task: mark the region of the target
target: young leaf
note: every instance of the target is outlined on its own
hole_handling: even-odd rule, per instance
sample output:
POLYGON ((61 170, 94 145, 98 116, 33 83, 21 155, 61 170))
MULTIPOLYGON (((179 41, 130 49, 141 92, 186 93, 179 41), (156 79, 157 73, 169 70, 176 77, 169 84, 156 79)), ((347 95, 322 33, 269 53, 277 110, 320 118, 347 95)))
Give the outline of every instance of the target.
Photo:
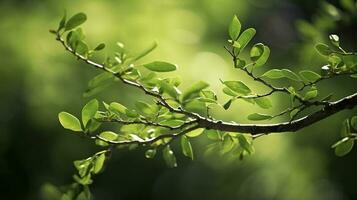
POLYGON ((62 30, 65 26, 66 22, 66 17, 67 15, 65 10, 64 13, 64 14, 59 24, 57 31, 58 31, 62 30))
POLYGON ((230 99, 230 100, 226 102, 223 106, 224 109, 227 110, 228 110, 231 105, 232 101, 232 99, 230 99))
POLYGON ((222 83, 228 87, 228 88, 237 93, 241 94, 246 95, 250 93, 251 93, 251 91, 248 86, 247 86, 241 81, 225 81, 222 83))
POLYGON ((150 116, 155 115, 157 111, 158 111, 156 106, 153 106, 146 103, 142 101, 137 101, 136 103, 135 101, 135 106, 137 107, 139 112, 143 115, 146 116, 150 116))
POLYGON ((314 98, 317 97, 318 93, 318 91, 316 87, 311 87, 309 91, 307 91, 304 97, 305 100, 309 100, 314 98))
POLYGON ((205 133, 209 139, 217 141, 222 139, 222 137, 219 131, 210 129, 211 130, 205 130, 205 133))
POLYGON ((194 159, 193 154, 192 147, 190 142, 188 138, 184 135, 182 136, 181 137, 181 148, 184 155, 192 159, 192 160, 194 159))
POLYGON ((200 82, 197 82, 193 84, 187 89, 183 92, 182 97, 182 101, 184 101, 190 98, 190 96, 195 95, 193 94, 197 94, 201 91, 209 86, 210 85, 202 81, 198 81, 200 82))
POLYGON ((332 53, 332 52, 329 47, 325 44, 320 43, 315 46, 316 49, 321 55, 326 56, 327 56, 332 53))
POLYGON ((194 138, 192 137, 196 137, 200 135, 204 132, 204 128, 199 128, 197 129, 196 129, 185 134, 186 136, 194 138))
POLYGON ((284 76, 285 77, 292 80, 296 81, 300 81, 300 79, 297 74, 288 69, 282 69, 282 72, 284 76))
POLYGON ((238 37, 241 29, 241 24, 239 20, 236 15, 235 15, 232 20, 229 26, 229 29, 228 30, 230 38, 234 41, 237 40, 238 37))
POLYGON ((270 70, 266 72, 261 76, 264 77, 272 79, 277 79, 285 77, 282 71, 282 70, 277 69, 274 69, 270 70))
POLYGON ((241 52, 247 45, 249 43, 256 33, 256 30, 254 28, 250 28, 246 30, 242 32, 242 33, 239 37, 237 41, 237 43, 241 46, 239 47, 238 47, 241 52))
POLYGON ((94 118, 95 115, 98 110, 98 101, 95 99, 94 99, 90 101, 83 107, 82 112, 82 122, 84 127, 86 127, 87 123, 90 119, 94 118))
POLYGON ((103 43, 101 43, 98 45, 97 46, 94 50, 95 51, 99 51, 105 48, 105 44, 103 43))
POLYGON ((258 98, 255 98, 254 100, 257 105, 264 109, 268 109, 272 107, 272 104, 269 98, 267 97, 262 97, 258 98))
POLYGON ((347 141, 342 143, 338 145, 335 149, 335 154, 340 157, 341 157, 347 154, 352 150, 354 143, 354 141, 353 140, 349 140, 347 141))
POLYGON ((255 113, 248 115, 248 119, 254 121, 259 121, 263 120, 272 119, 272 116, 265 114, 258 113, 255 113))
MULTIPOLYGON (((105 131, 101 133, 100 132, 99 137, 104 139, 105 140, 110 141, 114 141, 118 139, 118 135, 115 133, 111 131, 105 131)), ((108 146, 108 143, 100 139, 97 139, 96 142, 97 145, 102 146, 108 146)))
POLYGON ((108 108, 109 110, 120 116, 120 115, 124 115, 127 114, 128 109, 124 106, 121 104, 116 102, 112 102, 112 104, 111 102, 108 108))
POLYGON ((302 70, 304 71, 300 71, 299 74, 306 80, 310 82, 314 82, 320 79, 321 77, 320 75, 312 71, 308 70, 302 70))
POLYGON ((169 145, 167 145, 163 150, 163 156, 164 160, 166 163, 168 167, 172 168, 177 167, 176 157, 175 156, 169 145))
POLYGON ((252 49, 250 54, 253 61, 255 61, 255 66, 258 67, 263 66, 267 61, 270 55, 270 50, 268 46, 261 44, 256 44, 252 49))
POLYGON ((67 31, 75 28, 85 22, 87 18, 85 14, 83 13, 79 13, 75 15, 70 18, 67 22, 65 26, 65 31, 67 31))
POLYGON ((102 169, 105 161, 106 155, 105 157, 105 153, 102 153, 98 155, 93 161, 94 165, 93 163, 93 172, 94 174, 98 174, 102 169))
POLYGON ((237 138, 238 138, 240 146, 250 154, 252 154, 254 151, 254 149, 252 145, 243 134, 239 134, 237 138))
POLYGON ((177 68, 177 66, 173 64, 167 62, 159 61, 155 61, 147 64, 144 64, 143 66, 148 69, 155 72, 166 72, 175 71, 177 68))
POLYGON ((59 113, 58 117, 61 124, 65 129, 67 129, 78 132, 81 132, 82 130, 80 122, 77 118, 69 113, 65 112, 60 112, 62 113, 59 113))

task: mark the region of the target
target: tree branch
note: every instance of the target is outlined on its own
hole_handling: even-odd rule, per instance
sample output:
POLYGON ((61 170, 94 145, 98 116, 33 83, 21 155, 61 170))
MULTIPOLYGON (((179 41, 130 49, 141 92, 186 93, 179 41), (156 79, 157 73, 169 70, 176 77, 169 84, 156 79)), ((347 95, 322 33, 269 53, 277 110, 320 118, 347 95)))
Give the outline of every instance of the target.
POLYGON ((290 132, 294 132, 306 127, 314 123, 324 119, 336 113, 345 109, 350 109, 354 108, 357 104, 357 92, 351 95, 334 102, 332 102, 325 106, 320 110, 316 112, 301 118, 288 122, 273 124, 242 124, 228 123, 219 121, 215 121, 208 119, 203 119, 198 122, 200 127, 205 127, 205 128, 218 130, 231 132, 250 133, 253 135, 256 135, 262 133, 269 134, 267 133, 290 132))

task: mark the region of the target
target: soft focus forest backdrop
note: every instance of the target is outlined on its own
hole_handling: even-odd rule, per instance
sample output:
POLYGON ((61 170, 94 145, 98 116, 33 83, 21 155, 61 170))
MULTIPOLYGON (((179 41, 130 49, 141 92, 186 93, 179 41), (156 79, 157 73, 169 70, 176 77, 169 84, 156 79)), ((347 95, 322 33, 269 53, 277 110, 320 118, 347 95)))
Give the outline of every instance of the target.
MULTIPOLYGON (((91 142, 71 134, 60 126, 56 115, 63 110, 78 114, 82 105, 89 100, 81 95, 86 89, 88 80, 99 72, 77 61, 58 44, 48 30, 56 28, 65 8, 70 15, 79 12, 86 12, 89 20, 83 27, 92 46, 100 42, 106 42, 110 50, 118 40, 134 52, 144 49, 155 40, 160 46, 145 61, 157 59, 179 64, 178 73, 186 87, 195 80, 206 80, 220 95, 221 85, 218 79, 243 80, 254 87, 254 82, 234 69, 223 47, 227 39, 227 27, 233 15, 237 14, 245 28, 252 27, 257 28, 257 35, 252 42, 263 42, 271 47, 272 52, 268 66, 296 70, 307 68, 318 72, 325 61, 312 47, 317 43, 326 41, 332 32, 340 35, 342 46, 350 50, 357 51, 357 13, 355 1, 275 0, 79 0, 75 1, 35 0, 1 0, 0 5, 0 186, 0 199, 50 199, 53 192, 51 185, 60 186, 72 182, 71 177, 75 170, 71 161, 92 155, 98 149, 91 142)), ((345 111, 296 133, 265 136, 255 141, 256 153, 242 161, 216 156, 204 156, 205 139, 195 139, 194 146, 196 161, 190 161, 178 153, 179 168, 167 169, 160 156, 152 160, 144 159, 143 150, 127 151, 116 151, 104 173, 97 176, 91 188, 97 199, 174 199, 225 199, 293 199, 318 200, 357 199, 356 181, 357 177, 357 148, 343 158, 335 157, 330 146, 337 140, 341 123, 344 118, 352 116, 354 111, 345 111)), ((132 106, 132 99, 144 98, 141 92, 117 84, 98 94, 98 100, 120 101, 132 106)), ((338 78, 322 85, 326 93, 335 92, 335 98, 355 92, 356 82, 347 78, 338 78)), ((217 107, 212 113, 216 118, 246 122, 245 116, 254 109, 247 104, 235 104, 227 113, 217 107)), ((274 111, 286 103, 280 96, 275 96, 274 111)), ((255 85, 256 90, 263 90, 260 85, 255 85)))

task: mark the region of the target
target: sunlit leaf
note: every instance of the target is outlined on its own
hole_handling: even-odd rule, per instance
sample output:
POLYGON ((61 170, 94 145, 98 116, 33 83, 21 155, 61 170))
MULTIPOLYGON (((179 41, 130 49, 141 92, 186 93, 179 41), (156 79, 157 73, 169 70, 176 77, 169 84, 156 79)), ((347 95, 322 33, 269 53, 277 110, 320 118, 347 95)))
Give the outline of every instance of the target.
POLYGON ((242 33, 239 37, 237 41, 237 42, 239 45, 239 47, 238 47, 241 52, 247 45, 249 43, 256 33, 256 30, 253 28, 249 28, 242 32, 242 33))
POLYGON ((312 71, 308 70, 302 70, 304 71, 300 71, 299 74, 306 80, 310 82, 314 82, 320 79, 321 77, 320 75, 312 71))
POLYGON ((265 114, 258 113, 255 113, 248 115, 248 119, 254 121, 258 121, 271 119, 272 117, 272 116, 265 114))
POLYGON ((105 131, 99 134, 100 139, 101 138, 103 138, 105 141, 103 141, 104 140, 98 139, 96 140, 96 144, 100 146, 108 146, 108 144, 109 143, 105 142, 106 141, 116 141, 118 139, 118 135, 115 133, 111 131, 105 131))
POLYGON ((61 124, 65 129, 68 129, 74 131, 81 132, 82 130, 82 128, 79 120, 74 116, 69 113, 65 112, 60 112, 62 113, 59 113, 58 117, 61 124))
POLYGON ((191 137, 196 137, 200 135, 204 132, 204 128, 199 128, 197 129, 196 129, 185 134, 186 136, 191 137))
POLYGON ((272 107, 272 104, 270 99, 268 98, 270 97, 261 97, 259 98, 255 98, 254 100, 257 105, 264 109, 267 109, 272 107))
POLYGON ((93 161, 94 164, 93 169, 93 173, 97 174, 98 173, 102 170, 105 160, 106 156, 105 158, 105 153, 102 153, 97 156, 96 157, 93 161))
POLYGON ((228 30, 230 38, 234 41, 237 40, 238 37, 241 29, 241 24, 238 18, 236 17, 238 16, 234 16, 229 26, 229 29, 228 30))
POLYGON ((194 159, 193 154, 192 147, 190 142, 188 138, 184 135, 182 136, 181 137, 181 148, 184 155, 192 159, 192 160, 194 159))
POLYGON ((352 150, 354 143, 354 141, 352 140, 347 140, 347 141, 340 144, 335 148, 335 153, 336 155, 341 157, 346 155, 347 154, 352 150))
POLYGON ((65 26, 65 31, 67 31, 75 28, 85 22, 87 18, 85 14, 83 13, 80 13, 76 14, 70 18, 67 22, 65 26))
POLYGON ((241 81, 225 81, 222 83, 228 87, 228 88, 237 93, 241 94, 246 95, 250 93, 251 93, 251 91, 247 85, 246 85, 241 81))
POLYGON ((148 69, 155 72, 168 72, 175 71, 177 68, 177 66, 173 64, 167 62, 159 61, 155 61, 147 64, 144 64, 143 66, 148 69))
POLYGON ((82 122, 84 127, 86 127, 87 123, 90 119, 94 118, 95 115, 98 110, 99 103, 98 102, 96 99, 94 99, 90 101, 83 107, 82 112, 82 122))
POLYGON ((100 51, 104 49, 105 48, 105 44, 103 43, 101 43, 97 45, 94 49, 94 51, 100 51))
POLYGON ((200 82, 197 82, 193 84, 187 89, 183 92, 182 97, 182 101, 186 101, 185 100, 190 98, 190 96, 194 95, 198 95, 201 91, 209 86, 210 85, 202 81, 198 81, 200 82))
POLYGON ((331 50, 328 46, 328 45, 320 43, 315 46, 316 49, 321 55, 326 56, 327 56, 333 52, 331 50))
POLYGON ((172 168, 177 167, 176 157, 175 156, 169 145, 167 145, 163 150, 163 156, 164 160, 166 163, 168 167, 172 168))
POLYGON ((253 66, 259 67, 264 65, 267 61, 270 55, 270 51, 269 47, 260 43, 261 44, 257 44, 252 48, 250 53, 252 61, 254 61, 255 65, 253 66))

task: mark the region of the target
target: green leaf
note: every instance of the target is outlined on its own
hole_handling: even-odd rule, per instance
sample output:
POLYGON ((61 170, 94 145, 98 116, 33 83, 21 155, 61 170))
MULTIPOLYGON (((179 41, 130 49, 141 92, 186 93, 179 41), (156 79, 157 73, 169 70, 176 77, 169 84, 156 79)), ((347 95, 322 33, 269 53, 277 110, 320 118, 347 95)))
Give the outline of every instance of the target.
POLYGON ((228 88, 237 93, 241 94, 246 95, 250 93, 251 93, 251 91, 248 86, 247 86, 241 81, 225 81, 222 83, 228 87, 228 88))
POLYGON ((231 105, 232 101, 232 99, 228 100, 223 106, 223 108, 226 110, 228 110, 231 105))
POLYGON ((105 72, 96 76, 88 82, 88 88, 83 95, 85 97, 89 97, 95 94, 96 94, 105 88, 114 83, 115 78, 112 74, 105 72))
POLYGON ((237 137, 239 141, 240 146, 250 154, 254 153, 254 149, 252 145, 248 140, 243 134, 239 134, 237 137))
POLYGON ((155 115, 158 111, 157 107, 152 105, 150 105, 142 101, 137 101, 136 103, 135 101, 135 106, 137 107, 139 112, 143 115, 146 116, 150 116, 155 115))
POLYGON ((320 75, 312 71, 308 70, 302 70, 304 71, 300 71, 299 74, 306 80, 310 82, 314 82, 320 79, 321 77, 320 75))
POLYGON ((172 97, 176 99, 178 98, 179 94, 181 94, 181 91, 175 86, 171 84, 164 80, 160 81, 159 82, 160 88, 166 93, 172 97))
POLYGON ((172 168, 177 167, 176 157, 175 156, 169 145, 167 145, 163 150, 163 156, 164 160, 166 163, 168 167, 172 168))
POLYGON ((185 121, 178 119, 170 119, 160 122, 160 125, 163 125, 172 127, 179 126, 185 123, 183 122, 185 121))
POLYGON ((257 105, 264 109, 268 109, 272 107, 272 104, 269 98, 267 97, 262 97, 258 98, 255 98, 254 100, 257 105))
POLYGON ((61 124, 65 129, 67 129, 78 132, 81 132, 82 130, 80 122, 77 118, 69 113, 65 112, 60 112, 62 113, 59 113, 58 117, 61 124))
POLYGON ((204 132, 204 128, 199 128, 197 129, 196 129, 185 134, 186 136, 194 138, 192 137, 196 137, 200 135, 204 132))
POLYGON ((256 62, 254 66, 259 67, 264 65, 267 61, 270 55, 270 51, 269 47, 260 43, 261 44, 257 44, 252 48, 250 53, 252 61, 256 62))
MULTIPOLYGON (((111 131, 105 131, 101 133, 100 132, 99 137, 105 139, 103 140, 112 141, 116 141, 118 139, 118 135, 115 133, 111 131)), ((96 143, 97 145, 102 146, 108 146, 108 143, 102 140, 98 139, 97 138, 96 143)))
POLYGON ((81 55, 87 55, 87 54, 89 50, 88 45, 83 41, 78 40, 78 41, 75 42, 74 48, 75 52, 81 55))
POLYGON ((192 96, 194 95, 198 95, 199 91, 200 93, 201 91, 209 86, 210 85, 202 81, 198 81, 200 82, 197 82, 193 84, 187 89, 183 92, 182 97, 182 102, 183 102, 188 99, 192 96))
POLYGON ((357 116, 353 116, 351 119, 351 125, 356 131, 357 129, 357 116))
POLYGON ((332 52, 328 46, 328 45, 320 43, 315 46, 316 49, 321 55, 326 56, 327 56, 332 53, 332 52))
POLYGON ((89 174, 92 167, 92 157, 89 157, 89 158, 82 160, 77 160, 73 162, 73 163, 77 170, 80 177, 84 177, 89 174))
POLYGON ((109 109, 109 110, 120 116, 121 115, 126 115, 128 111, 128 110, 125 106, 121 104, 116 102, 112 102, 111 104, 110 102, 109 109))
POLYGON ((242 32, 242 33, 239 37, 237 41, 237 42, 240 46, 238 47, 241 52, 247 45, 249 43, 256 33, 256 30, 253 28, 249 28, 242 32))
POLYGON ((248 115, 248 119, 254 121, 258 121, 272 119, 273 117, 269 115, 265 114, 258 113, 255 113, 248 115))
POLYGON ((99 51, 104 49, 106 45, 103 43, 101 43, 98 45, 97 46, 94 50, 95 51, 99 51))
POLYGON ((156 72, 166 72, 175 71, 177 68, 177 66, 173 64, 167 62, 160 61, 156 61, 146 64, 142 65, 149 70, 156 72))
POLYGON ((83 107, 82 112, 82 119, 83 125, 85 128, 87 124, 90 119, 94 118, 95 115, 98 110, 99 104, 98 106, 98 101, 95 99, 94 99, 90 101, 83 107))
POLYGON ((105 157, 105 153, 102 153, 98 155, 93 161, 94 165, 93 163, 93 173, 98 174, 102 169, 105 161, 106 155, 105 157))
POLYGON ((277 69, 274 69, 270 70, 266 72, 261 76, 264 77, 272 79, 277 79, 285 77, 282 71, 282 70, 277 69))
POLYGON ((57 31, 58 31, 62 30, 65 26, 66 22, 66 17, 67 15, 65 10, 64 13, 64 14, 59 24, 57 31))
POLYGON ((335 149, 335 153, 336 155, 341 157, 347 154, 352 150, 354 143, 354 141, 353 140, 349 140, 347 141, 342 143, 338 145, 335 149))
POLYGON ((148 149, 145 153, 145 157, 149 159, 151 159, 155 157, 157 151, 155 150, 157 149, 148 149))
POLYGON ((238 37, 241 29, 241 24, 239 20, 236 15, 235 15, 232 20, 229 26, 229 29, 228 30, 230 38, 234 41, 237 40, 238 37))
POLYGON ((182 136, 181 137, 181 148, 184 155, 192 159, 192 160, 194 159, 193 154, 192 147, 190 142, 188 138, 184 135, 182 136))
POLYGON ((297 74, 288 69, 282 69, 282 72, 286 78, 296 81, 300 81, 300 79, 297 74))
POLYGON ((209 130, 205 130, 205 133, 209 139, 217 141, 222 139, 222 137, 219 131, 211 129, 209 130))
POLYGON ((304 98, 305 100, 309 100, 314 98, 317 97, 318 93, 318 91, 316 87, 311 87, 309 91, 306 92, 304 98))
POLYGON ((85 14, 83 13, 79 13, 75 15, 70 18, 67 22, 65 26, 65 31, 67 31, 75 28, 85 22, 87 18, 85 14))

